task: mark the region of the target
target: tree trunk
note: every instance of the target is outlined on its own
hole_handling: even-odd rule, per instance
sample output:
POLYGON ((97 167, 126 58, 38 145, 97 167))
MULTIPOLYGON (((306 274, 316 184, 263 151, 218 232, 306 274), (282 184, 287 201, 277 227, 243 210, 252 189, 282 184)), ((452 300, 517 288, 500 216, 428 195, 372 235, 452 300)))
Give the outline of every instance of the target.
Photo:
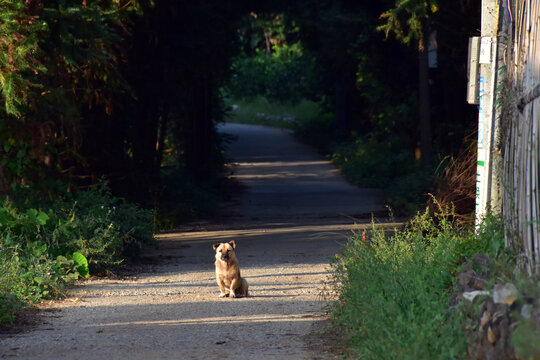
POLYGON ((212 162, 213 129, 212 108, 212 101, 211 82, 209 74, 203 73, 193 87, 192 99, 188 113, 191 117, 188 119, 189 125, 189 129, 186 140, 185 158, 188 171, 197 182, 203 182, 209 179, 212 162))
POLYGON ((154 95, 154 94, 147 93, 143 98, 142 96, 141 112, 136 121, 134 128, 135 139, 133 149, 133 157, 135 165, 135 169, 138 173, 148 175, 153 174, 154 168, 158 130, 159 107, 154 95))
POLYGON ((419 81, 419 115, 420 139, 421 161, 421 165, 424 169, 430 166, 432 158, 432 138, 431 127, 430 110, 429 87, 429 75, 428 52, 423 35, 419 39, 418 49, 419 81))
POLYGON ((355 90, 354 82, 351 82, 350 79, 354 79, 354 72, 350 70, 346 63, 342 63, 335 72, 333 81, 334 103, 336 120, 338 128, 338 132, 340 136, 347 138, 350 136, 351 128, 351 102, 352 94, 355 90))
POLYGON ((155 168, 155 172, 158 173, 160 169, 163 158, 163 153, 165 145, 165 141, 167 136, 168 127, 169 109, 169 105, 166 101, 162 108, 160 119, 158 140, 156 152, 156 158, 154 166, 155 168))

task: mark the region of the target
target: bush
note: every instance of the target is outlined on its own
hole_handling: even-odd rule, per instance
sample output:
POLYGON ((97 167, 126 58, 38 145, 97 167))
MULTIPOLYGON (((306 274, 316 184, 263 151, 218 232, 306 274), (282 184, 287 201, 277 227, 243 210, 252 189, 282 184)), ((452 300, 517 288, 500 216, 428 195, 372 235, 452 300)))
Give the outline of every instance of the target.
POLYGON ((78 275, 74 261, 62 256, 56 257, 50 254, 46 239, 47 235, 45 225, 49 220, 49 216, 43 212, 32 209, 21 211, 13 206, 9 201, 5 201, 0 209, 0 261, 1 265, 0 282, 0 294, 12 294, 21 300, 35 302, 45 299, 60 296, 64 285, 76 279, 78 275))
POLYGON ((88 277, 90 272, 100 271, 120 263, 126 258, 136 256, 143 244, 153 242, 153 216, 151 211, 143 210, 118 198, 112 197, 105 184, 87 191, 82 191, 73 196, 69 195, 55 202, 52 209, 46 212, 32 208, 18 207, 8 200, 0 202, 0 322, 12 322, 20 302, 38 302, 44 299, 63 297, 65 286, 82 277, 88 277))
POLYGON ((314 147, 324 154, 331 154, 334 150, 337 144, 343 141, 339 139, 338 128, 334 115, 330 113, 324 113, 309 120, 300 122, 295 132, 295 134, 301 141, 314 147))
POLYGON ((23 302, 15 296, 11 294, 7 293, 0 293, 0 326, 3 324, 9 324, 13 323, 18 313, 25 308, 25 303, 23 302))
MULTIPOLYGON (((420 169, 414 169, 409 173, 403 174, 394 179, 388 186, 386 194, 386 198, 391 207, 408 215, 413 214, 426 205, 426 200, 428 200, 428 192, 431 186, 434 177, 432 169, 427 169, 427 170, 419 168, 420 169)), ((434 206, 437 207, 436 203, 434 206)))
POLYGON ((223 178, 221 174, 217 173, 212 173, 208 180, 201 182, 196 182, 187 174, 185 170, 174 166, 162 169, 162 186, 155 196, 157 206, 155 210, 156 227, 160 230, 169 230, 174 228, 178 223, 202 217, 206 218, 214 215, 217 209, 220 198, 220 187, 223 183, 223 178))
POLYGON ((449 310, 454 280, 458 265, 463 258, 472 255, 481 247, 475 238, 474 231, 466 231, 455 226, 452 212, 441 213, 432 218, 427 211, 416 216, 403 230, 396 230, 388 237, 383 228, 373 225, 370 231, 354 235, 349 241, 344 251, 333 263, 335 274, 335 290, 339 297, 333 311, 334 322, 344 334, 348 351, 356 357, 364 359, 448 359, 465 355, 467 343, 460 326, 460 312, 449 310))
POLYGON ((72 253, 77 251, 81 253, 87 258, 91 271, 100 271, 120 263, 126 258, 137 257, 143 244, 150 244, 154 242, 153 231, 153 215, 152 211, 142 209, 120 198, 113 197, 106 185, 102 184, 97 187, 87 191, 83 191, 55 202, 53 206, 56 210, 49 223, 48 229, 50 234, 49 245, 56 255, 72 253))

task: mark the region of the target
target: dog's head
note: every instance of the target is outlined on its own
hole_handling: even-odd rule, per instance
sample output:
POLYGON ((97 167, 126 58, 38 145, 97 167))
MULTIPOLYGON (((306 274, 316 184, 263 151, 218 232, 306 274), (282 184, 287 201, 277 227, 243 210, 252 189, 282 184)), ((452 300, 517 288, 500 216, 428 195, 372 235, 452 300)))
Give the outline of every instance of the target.
POLYGON ((230 259, 234 256, 235 241, 233 240, 227 243, 217 243, 213 245, 214 250, 216 251, 216 256, 215 254, 216 259, 227 262, 230 259))

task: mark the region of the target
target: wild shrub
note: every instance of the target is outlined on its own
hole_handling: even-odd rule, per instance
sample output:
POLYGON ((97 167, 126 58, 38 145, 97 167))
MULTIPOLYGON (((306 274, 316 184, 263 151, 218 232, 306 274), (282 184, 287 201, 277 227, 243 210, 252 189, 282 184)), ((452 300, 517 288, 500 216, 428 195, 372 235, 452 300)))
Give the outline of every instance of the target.
POLYGON ((48 244, 54 254, 61 255, 79 252, 88 259, 91 272, 100 271, 120 263, 126 258, 134 257, 138 255, 143 244, 150 244, 154 242, 153 231, 153 216, 152 211, 142 209, 120 198, 113 197, 105 183, 89 190, 79 192, 72 196, 56 201, 53 206, 55 211, 51 218, 48 229, 49 233, 48 244))
POLYGON ((49 248, 46 241, 47 233, 45 226, 50 217, 43 212, 33 209, 22 211, 14 207, 11 202, 6 201, 1 204, 0 213, 0 265, 0 293, 9 293, 24 301, 35 302, 40 300, 59 296, 65 284, 75 280, 79 275, 76 269, 77 265, 74 260, 69 260, 64 256, 54 256, 49 253, 49 248))
POLYGON ((295 130, 295 134, 301 141, 314 147, 324 154, 332 154, 336 146, 343 141, 339 138, 338 126, 336 122, 335 117, 332 113, 326 112, 301 122, 295 130))
POLYGON ((0 325, 5 324, 11 324, 15 320, 16 314, 25 308, 25 303, 12 294, 6 293, 0 293, 0 325))
MULTIPOLYGON (((455 208, 457 213, 464 219, 470 218, 475 211, 476 197, 477 152, 477 141, 466 138, 469 145, 462 150, 457 156, 447 156, 441 163, 434 179, 434 194, 438 202, 444 206, 452 204, 455 208)), ((430 202, 430 206, 434 208, 437 206, 430 202)))
POLYGON ((47 212, 33 208, 17 207, 10 201, 0 201, 0 323, 13 321, 19 302, 38 302, 44 299, 57 298, 64 295, 66 286, 81 277, 86 278, 92 272, 100 271, 121 263, 124 259, 137 256, 143 243, 153 243, 153 216, 151 211, 144 210, 121 199, 113 197, 105 185, 101 185, 96 188, 57 200, 47 212))
POLYGON ((432 217, 427 210, 417 215, 404 229, 387 234, 384 229, 373 224, 371 230, 352 236, 341 255, 337 256, 333 264, 338 300, 333 309, 333 319, 340 330, 344 332, 348 351, 361 359, 446 359, 460 357, 466 352, 466 340, 461 330, 458 311, 449 310, 454 279, 458 265, 463 257, 473 255, 480 247, 472 231, 464 230, 455 225, 453 214, 447 210, 432 217))

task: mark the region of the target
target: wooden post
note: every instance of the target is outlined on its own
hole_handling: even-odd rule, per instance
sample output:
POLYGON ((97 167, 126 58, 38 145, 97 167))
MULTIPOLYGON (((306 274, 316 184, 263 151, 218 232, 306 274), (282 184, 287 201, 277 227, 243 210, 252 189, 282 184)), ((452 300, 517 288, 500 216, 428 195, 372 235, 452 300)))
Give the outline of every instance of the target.
POLYGON ((478 151, 476 201, 476 225, 480 223, 492 205, 492 186, 494 173, 492 165, 493 136, 495 113, 494 105, 495 103, 495 89, 497 62, 497 39, 499 16, 499 0, 482 0, 481 38, 480 45, 480 87, 479 92, 480 98, 478 124, 478 151))

